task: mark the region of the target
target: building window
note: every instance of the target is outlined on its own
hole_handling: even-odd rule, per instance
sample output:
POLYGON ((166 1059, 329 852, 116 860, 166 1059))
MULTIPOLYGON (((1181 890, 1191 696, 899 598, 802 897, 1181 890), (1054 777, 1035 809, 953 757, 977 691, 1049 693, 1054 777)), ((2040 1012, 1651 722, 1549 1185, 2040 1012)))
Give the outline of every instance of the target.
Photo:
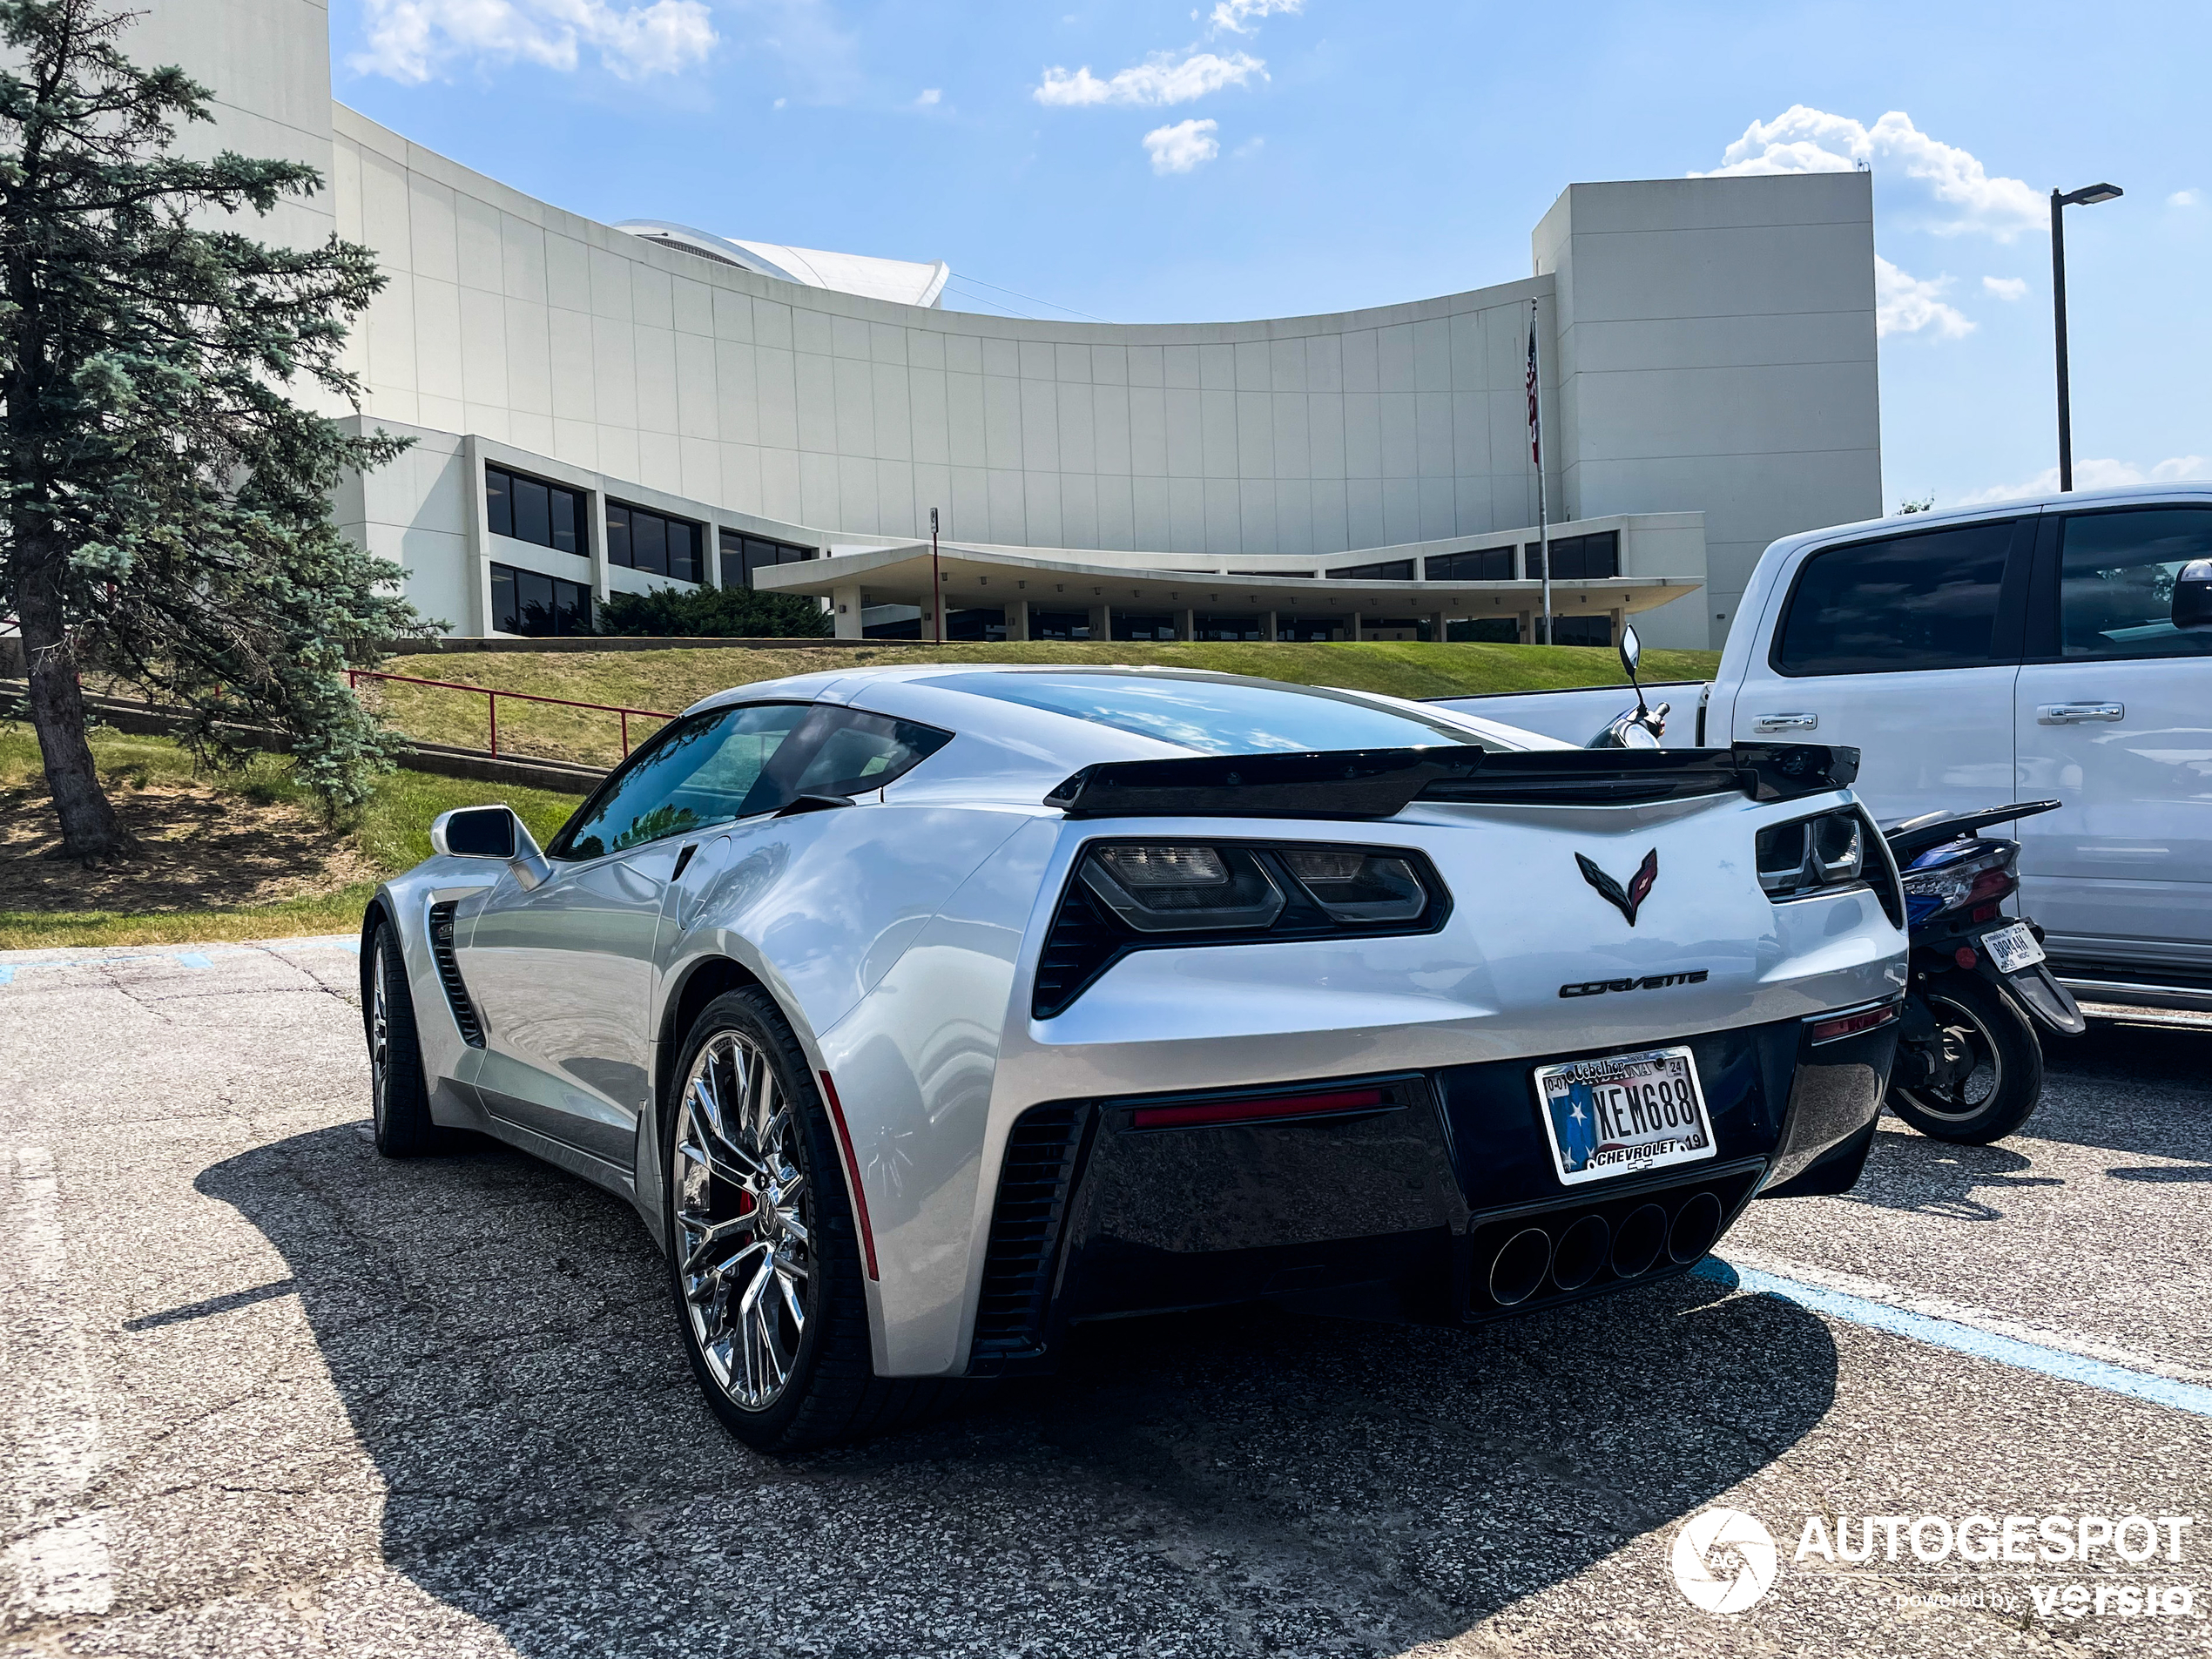
MULTIPOLYGON (((1597 580, 1619 576, 1618 531, 1608 531, 1573 537, 1554 538, 1550 543, 1554 581, 1597 580)), ((1543 575, 1542 543, 1528 543, 1524 550, 1530 579, 1541 579, 1543 575)))
POLYGON ((492 625, 496 631, 535 637, 581 636, 593 632, 590 591, 583 584, 498 563, 491 564, 492 625))
POLYGON ((754 572, 760 568, 813 560, 818 556, 817 550, 787 544, 725 528, 720 533, 720 581, 725 588, 752 588, 754 572))
POLYGON ((1325 575, 1334 579, 1410 581, 1415 579, 1414 561, 1407 559, 1328 570, 1325 575))
POLYGON ((1194 638, 1200 641, 1259 641, 1265 637, 1263 619, 1256 616, 1201 613, 1194 616, 1194 638))
POLYGON ((1466 582, 1500 582, 1517 580, 1516 549, 1511 545, 1494 547, 1427 558, 1425 562, 1425 576, 1428 581, 1466 582))
POLYGON ((1085 610, 1063 611, 1033 609, 1029 616, 1029 636, 1032 640, 1088 640, 1090 637, 1090 615, 1085 610))
POLYGON ((1278 618, 1278 639, 1282 642, 1297 643, 1321 643, 1335 640, 1344 631, 1342 624, 1332 619, 1278 618))
POLYGON ((610 563, 691 583, 699 583, 704 577, 704 526, 610 499, 606 505, 608 557, 610 563))
POLYGON ((1116 641, 1170 641, 1177 637, 1174 616, 1168 614, 1129 613, 1116 609, 1110 616, 1110 637, 1116 641))
POLYGON ((489 527, 493 534, 569 553, 589 555, 586 496, 581 492, 488 464, 484 469, 489 527))
POLYGON ((1554 616, 1552 620, 1552 643, 1561 645, 1598 647, 1610 646, 1613 642, 1611 617, 1604 616, 1554 616))
POLYGON ((1494 618, 1479 618, 1449 622, 1447 628, 1447 638, 1453 642, 1514 644, 1520 639, 1517 619, 1507 617, 1494 618))

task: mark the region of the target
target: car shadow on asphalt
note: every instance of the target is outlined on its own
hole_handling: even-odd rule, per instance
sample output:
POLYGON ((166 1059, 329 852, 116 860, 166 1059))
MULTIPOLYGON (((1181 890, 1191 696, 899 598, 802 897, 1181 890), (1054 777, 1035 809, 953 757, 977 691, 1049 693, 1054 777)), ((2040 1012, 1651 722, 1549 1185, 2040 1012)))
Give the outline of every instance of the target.
POLYGON ((678 1343, 659 1260, 631 1209, 585 1184, 498 1146, 401 1164, 378 1159, 358 1125, 341 1125, 259 1148, 204 1170, 198 1190, 236 1207, 284 1255, 338 1396, 384 1485, 383 1556, 428 1594, 492 1625, 520 1652, 759 1651, 792 1642, 821 1653, 1056 1653, 1393 1650, 1445 1636, 1593 1568, 1635 1537, 1695 1512, 1779 1458, 1824 1419, 1834 1398, 1838 1358, 1828 1329, 1803 1308, 1690 1278, 1465 1333, 1294 1317, 1258 1309, 1119 1322, 1080 1331, 1055 1377, 1003 1384, 932 1427, 794 1460, 761 1458, 722 1432, 698 1400, 678 1343))

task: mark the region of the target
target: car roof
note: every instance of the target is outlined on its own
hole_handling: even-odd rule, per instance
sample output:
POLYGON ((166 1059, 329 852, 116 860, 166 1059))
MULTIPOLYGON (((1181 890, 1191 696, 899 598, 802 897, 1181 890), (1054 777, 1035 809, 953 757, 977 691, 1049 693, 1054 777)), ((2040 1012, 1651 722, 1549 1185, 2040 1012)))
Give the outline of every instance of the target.
MULTIPOLYGON (((1561 747, 1554 740, 1467 713, 1385 694, 1299 685, 1202 669, 1137 664, 991 663, 961 661, 844 668, 736 687, 700 700, 694 711, 759 701, 805 700, 850 705, 989 736, 1003 743, 1041 746, 1053 757, 1051 764, 1069 768, 1110 760, 1161 758, 1198 752, 1179 745, 945 683, 974 675, 1049 675, 1055 678, 1159 678, 1281 690, 1287 696, 1313 695, 1351 700, 1422 722, 1464 728, 1467 742, 1511 749, 1561 747)), ((1433 741, 1449 744, 1453 738, 1440 732, 1433 741)))

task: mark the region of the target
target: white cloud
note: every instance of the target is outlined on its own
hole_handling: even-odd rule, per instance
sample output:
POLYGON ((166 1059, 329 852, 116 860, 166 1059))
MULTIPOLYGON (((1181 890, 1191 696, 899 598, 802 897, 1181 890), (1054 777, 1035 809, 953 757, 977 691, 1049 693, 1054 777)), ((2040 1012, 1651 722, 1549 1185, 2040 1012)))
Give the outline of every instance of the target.
POLYGON ((1980 280, 1985 292, 2000 300, 2008 302, 2015 302, 2024 299, 2029 290, 2027 280, 2017 278, 2001 278, 1986 275, 1980 280))
POLYGON ((2179 207, 2193 207, 2201 204, 2202 198, 2199 191, 2193 188, 2186 188, 2171 193, 2167 199, 2168 206, 2179 207))
MULTIPOLYGON (((2075 489, 2096 489, 2131 484, 2169 482, 2212 477, 2212 458, 2195 455, 2166 458, 2147 470, 2131 462, 2106 458, 2076 460, 2073 469, 2075 489)), ((2054 465, 2025 482, 1992 487, 1962 496, 1955 504, 1967 506, 2056 493, 2059 489, 2059 472, 2054 465)))
POLYGON ((1186 173, 1218 155, 1219 144, 1213 135, 1218 125, 1213 119, 1187 119, 1171 125, 1163 125, 1145 134, 1142 141, 1151 159, 1155 174, 1186 173))
POLYGON ((1109 79, 1100 80, 1085 65, 1072 73, 1061 67, 1048 68, 1031 96, 1047 106, 1075 107, 1096 105, 1163 106, 1195 100, 1230 85, 1243 85, 1253 76, 1267 79, 1264 62, 1240 51, 1223 57, 1209 52, 1193 52, 1177 62, 1171 53, 1156 53, 1143 64, 1120 71, 1109 79))
POLYGON ((624 7, 602 0, 367 0, 367 50, 349 57, 352 68, 408 83, 425 83, 458 58, 522 59, 565 72, 576 71, 583 46, 593 50, 608 70, 624 79, 677 71, 707 57, 718 40, 707 7, 701 0, 654 0, 651 4, 624 7))
POLYGON ((2047 226, 2047 199, 2019 179, 1991 176, 1973 154, 1925 135, 1901 111, 1886 112, 1871 128, 1853 119, 1798 105, 1768 123, 1754 122, 1723 152, 1721 167, 1694 177, 1851 171, 1862 161, 1878 168, 1894 165, 1907 178, 1924 185, 1946 212, 1925 226, 1941 235, 1979 231, 2001 242, 2047 226))
POLYGON ((1952 283, 1948 275, 1927 280, 1916 279, 1878 255, 1875 256, 1877 336, 1917 333, 1932 327, 1938 338, 1957 339, 1973 331, 1977 325, 1940 298, 1952 283))
POLYGON ((941 89, 929 88, 922 91, 914 101, 917 108, 927 108, 938 105, 941 102, 942 95, 941 89))
POLYGON ((1238 145, 1232 152, 1232 158, 1245 158, 1258 155, 1264 150, 1266 140, 1264 136, 1256 135, 1238 145))
POLYGON ((1217 0, 1210 18, 1211 32, 1217 33, 1224 31, 1242 34, 1253 31, 1249 26, 1251 20, 1274 15, 1296 15, 1302 11, 1304 0, 1217 0))

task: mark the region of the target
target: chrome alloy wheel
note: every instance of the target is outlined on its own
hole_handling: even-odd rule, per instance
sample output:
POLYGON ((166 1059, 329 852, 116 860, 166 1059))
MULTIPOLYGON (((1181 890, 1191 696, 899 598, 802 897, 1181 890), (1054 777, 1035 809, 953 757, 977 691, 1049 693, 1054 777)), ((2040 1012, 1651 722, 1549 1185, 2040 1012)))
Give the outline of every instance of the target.
POLYGON ((371 1070, 373 1119, 380 1130, 386 1116, 389 1060, 390 1014, 387 990, 384 930, 379 928, 373 952, 369 977, 370 1010, 368 1046, 371 1070))
POLYGON ((782 1395, 796 1364, 811 1302, 813 1199, 797 1158, 799 1126, 765 1053, 743 1033, 723 1029, 710 1038, 694 1060, 679 1103, 670 1171, 682 1294, 695 1339, 720 1389, 740 1409, 765 1411, 782 1395))

